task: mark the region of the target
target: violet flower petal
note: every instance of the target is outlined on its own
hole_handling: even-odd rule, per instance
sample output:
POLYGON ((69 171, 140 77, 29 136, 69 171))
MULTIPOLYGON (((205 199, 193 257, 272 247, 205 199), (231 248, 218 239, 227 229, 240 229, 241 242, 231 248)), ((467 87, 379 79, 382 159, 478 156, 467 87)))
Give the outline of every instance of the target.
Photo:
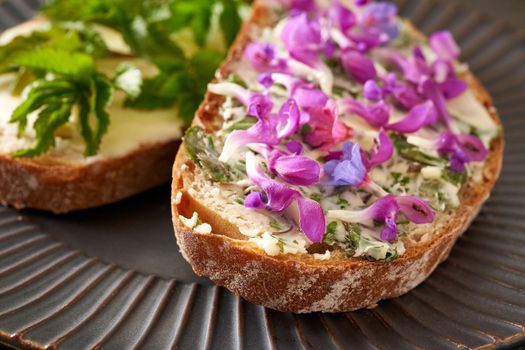
POLYGON ((434 103, 434 106, 439 115, 447 127, 451 126, 452 121, 446 103, 445 98, 438 85, 434 81, 429 78, 425 78, 421 83, 421 87, 424 94, 428 98, 434 103))
POLYGON ((460 53, 460 50, 452 35, 449 31, 440 31, 432 34, 429 40, 431 47, 436 54, 440 57, 447 60, 454 60, 458 58, 460 53))
POLYGON ((329 98, 321 91, 314 88, 300 87, 296 89, 296 90, 293 96, 302 110, 307 111, 310 107, 319 106, 325 106, 329 98))
POLYGON ((433 222, 436 214, 427 203, 423 200, 417 197, 413 196, 399 196, 395 198, 399 205, 400 209, 405 216, 412 222, 418 224, 424 224, 433 222))
POLYGON ((406 117, 397 122, 390 124, 386 126, 387 129, 392 130, 403 133, 412 133, 417 131, 427 124, 428 118, 432 111, 433 105, 431 101, 428 101, 421 104, 414 106, 407 115, 406 117))
POLYGON ((370 124, 376 127, 381 127, 387 124, 390 117, 391 108, 392 107, 382 100, 374 104, 370 105, 366 105, 358 101, 348 98, 341 101, 348 112, 355 114, 363 118, 370 124))
POLYGON ((332 160, 326 163, 323 172, 331 178, 323 184, 326 186, 342 186, 344 185, 357 186, 363 182, 366 177, 367 172, 361 156, 360 146, 351 142, 348 142, 343 145, 343 159, 339 161, 335 160, 332 160))
POLYGON ((381 231, 380 236, 381 239, 387 241, 392 241, 396 239, 397 235, 397 212, 396 215, 392 216, 388 216, 384 218, 385 224, 381 231))
POLYGON ((457 136, 460 145, 463 150, 471 161, 482 161, 487 157, 488 151, 479 137, 472 135, 465 134, 461 134, 457 136))
POLYGON ((361 53, 357 51, 353 50, 345 50, 341 55, 341 63, 346 73, 356 80, 358 83, 364 84, 368 80, 373 79, 377 76, 377 72, 375 68, 374 64, 372 60, 361 53))
POLYGON ((321 206, 316 201, 300 196, 296 198, 299 211, 299 225, 306 236, 311 242, 316 243, 322 241, 326 227, 325 216, 321 206))
POLYGON ((304 146, 302 142, 296 141, 291 141, 286 144, 286 146, 288 151, 294 154, 302 154, 304 146))
POLYGON ((244 55, 247 60, 252 64, 254 68, 260 71, 271 72, 287 72, 287 64, 286 60, 277 57, 277 51, 276 47, 268 43, 261 43, 253 42, 248 44, 245 50, 244 55))
POLYGON ((261 209, 265 207, 263 196, 263 194, 259 192, 252 192, 246 196, 244 202, 244 206, 248 208, 261 209))
POLYGON ((383 92, 382 90, 374 80, 367 80, 364 85, 363 89, 364 97, 368 99, 369 100, 381 100, 383 97, 383 92))
POLYGON ((344 5, 339 1, 335 1, 335 3, 331 6, 330 10, 330 14, 331 20, 337 24, 342 33, 345 33, 353 27, 356 23, 356 17, 353 11, 344 5))
POLYGON ((289 18, 282 30, 281 35, 281 39, 290 55, 292 57, 297 60, 309 65, 313 65, 319 60, 316 52, 322 48, 322 41, 319 21, 316 18, 310 19, 306 13, 303 13, 295 17, 289 18))
POLYGON ((373 167, 383 163, 387 161, 392 158, 394 146, 391 140, 383 129, 379 133, 377 145, 371 150, 370 154, 370 158, 368 162, 367 167, 369 169, 373 167))
POLYGON ((286 182, 293 185, 308 186, 319 182, 321 169, 318 163, 314 160, 301 155, 285 155, 277 158, 272 164, 272 168, 278 176, 286 182))
POLYGON ((291 189, 283 183, 274 180, 265 175, 257 162, 255 155, 249 152, 246 156, 246 168, 247 174, 251 181, 258 186, 265 192, 267 199, 266 207, 272 211, 280 212, 288 208, 299 193, 295 190, 291 189))
POLYGON ((277 126, 276 124, 277 135, 279 139, 283 139, 292 135, 296 133, 300 126, 300 112, 296 102, 294 99, 290 99, 284 102, 278 114, 277 119, 277 126))
POLYGON ((449 100, 457 97, 468 89, 468 84, 464 81, 460 79, 454 78, 450 78, 440 84, 440 88, 442 92, 445 99, 449 100))

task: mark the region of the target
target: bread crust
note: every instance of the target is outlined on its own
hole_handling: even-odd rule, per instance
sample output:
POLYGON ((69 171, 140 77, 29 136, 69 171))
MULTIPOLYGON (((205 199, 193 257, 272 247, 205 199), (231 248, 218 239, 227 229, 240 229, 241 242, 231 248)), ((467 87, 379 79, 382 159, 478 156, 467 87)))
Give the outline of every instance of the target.
POLYGON ((11 205, 18 209, 29 208, 47 210, 56 213, 65 213, 76 210, 95 207, 115 202, 162 184, 168 182, 171 176, 171 168, 180 140, 141 146, 136 150, 124 156, 85 164, 54 163, 45 158, 24 159, 16 158, 6 155, 0 155, 0 202, 4 205, 11 205))
MULTIPOLYGON (((502 134, 492 143, 483 171, 483 182, 464 186, 460 195, 461 205, 456 211, 453 220, 448 221, 434 232, 433 240, 415 245, 408 245, 407 250, 401 257, 389 263, 353 258, 333 258, 323 261, 314 259, 311 255, 287 255, 269 256, 244 240, 236 239, 237 233, 222 235, 229 227, 219 215, 204 211, 198 211, 201 218, 212 226, 212 234, 200 234, 184 225, 179 218, 179 214, 189 214, 200 205, 184 190, 185 178, 194 166, 182 146, 179 151, 173 169, 173 186, 172 198, 176 199, 179 192, 183 193, 180 202, 174 201, 172 207, 175 232, 181 252, 197 274, 207 276, 216 283, 227 288, 250 302, 281 311, 298 313, 315 312, 344 312, 375 306, 380 300, 401 296, 425 280, 439 264, 447 258, 457 238, 465 231, 488 197, 500 173, 504 146, 502 134)), ((241 56, 244 48, 259 28, 272 24, 272 12, 259 1, 255 4, 252 17, 245 24, 226 61, 221 68, 221 72, 225 77, 231 70, 232 64, 241 56)), ((208 93, 193 122, 209 131, 216 130, 221 121, 217 110, 223 101, 222 97, 208 93)), ((468 82, 479 100, 488 108, 495 123, 502 124, 494 108, 489 94, 476 78, 469 73, 468 82)))
MULTIPOLYGON (((45 155, 33 158, 15 158, 6 154, 0 154, 0 203, 18 208, 31 208, 51 211, 55 213, 66 213, 71 211, 95 207, 115 202, 168 182, 171 177, 171 167, 181 140, 171 140, 138 146, 136 150, 126 155, 82 164, 67 162, 45 155)), ((37 16, 30 20, 8 30, 9 37, 13 37, 39 26, 47 21, 45 17, 37 16)))

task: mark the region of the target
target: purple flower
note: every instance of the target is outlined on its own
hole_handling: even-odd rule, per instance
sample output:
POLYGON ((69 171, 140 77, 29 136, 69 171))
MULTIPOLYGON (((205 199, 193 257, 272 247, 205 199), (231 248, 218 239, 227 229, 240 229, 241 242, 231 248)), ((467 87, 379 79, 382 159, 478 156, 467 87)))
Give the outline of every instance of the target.
POLYGON ((450 166, 454 171, 463 172, 466 163, 477 161, 483 161, 487 155, 488 151, 479 138, 473 135, 463 134, 456 135, 449 131, 444 131, 437 140, 436 143, 437 150, 442 154, 450 154, 450 166))
POLYGON ((305 141, 311 146, 325 150, 329 149, 333 146, 347 139, 351 132, 351 129, 337 119, 336 103, 329 99, 325 106, 313 106, 308 109, 309 120, 308 124, 312 130, 306 134, 305 141))
POLYGON ((408 83, 402 82, 397 80, 395 73, 389 73, 384 79, 385 84, 385 88, 384 93, 391 95, 396 103, 401 107, 406 109, 410 109, 416 105, 421 103, 422 99, 417 92, 416 88, 408 83))
POLYGON ((397 7, 390 3, 383 2, 379 3, 369 3, 362 8, 362 12, 358 19, 358 24, 356 29, 350 33, 350 38, 357 43, 358 48, 368 49, 385 44, 394 39, 399 35, 399 27, 395 17, 397 13, 397 7))
POLYGON ((374 79, 377 74, 373 61, 360 52, 350 49, 342 52, 340 60, 343 67, 347 74, 354 78, 358 83, 364 84, 367 80, 374 79))
POLYGON ((208 90, 215 94, 232 97, 235 98, 245 105, 248 109, 248 115, 256 117, 261 117, 271 112, 273 106, 273 102, 269 96, 259 93, 253 93, 234 83, 226 82, 220 82, 222 83, 210 84, 208 86, 208 90))
POLYGON ((331 178, 323 184, 326 186, 359 186, 365 179, 367 175, 367 170, 362 159, 360 146, 352 142, 346 142, 343 146, 343 154, 341 160, 331 160, 324 164, 324 173, 331 178))
POLYGON ((377 127, 381 127, 387 124, 390 117, 391 109, 392 107, 384 101, 382 100, 376 103, 367 105, 351 98, 347 98, 340 101, 346 112, 352 113, 364 119, 373 126, 377 127))
POLYGON ((368 158, 365 153, 362 151, 364 163, 367 170, 369 170, 374 167, 387 161, 392 157, 393 153, 393 144, 389 137, 383 129, 381 129, 377 139, 373 148, 370 152, 368 158))
POLYGON ((298 222, 299 226, 309 240, 315 243, 321 241, 326 228, 324 212, 318 203, 302 196, 298 191, 290 188, 282 183, 272 179, 265 175, 258 163, 256 158, 250 151, 246 157, 246 168, 248 176, 252 182, 262 189, 263 193, 253 192, 246 197, 245 202, 246 207, 259 209, 264 208, 271 211, 277 212, 281 212, 290 207, 294 201, 297 203, 298 213, 298 222))
POLYGON ((246 48, 244 55, 247 60, 252 64, 254 68, 260 71, 271 72, 286 72, 288 68, 286 60, 281 58, 277 58, 277 48, 269 43, 249 43, 246 48))
POLYGON ((383 99, 384 93, 383 91, 374 80, 370 80, 366 81, 363 87, 363 91, 364 97, 368 99, 369 100, 379 100, 383 99))
POLYGON ((449 31, 440 31, 432 34, 429 40, 430 46, 437 56, 446 60, 452 61, 458 58, 460 53, 460 50, 452 35, 449 31))
POLYGON ((328 97, 321 91, 315 88, 304 87, 297 88, 292 96, 295 99, 302 110, 307 111, 312 107, 321 106, 325 106, 328 101, 328 97))
POLYGON ((356 23, 356 17, 354 13, 349 8, 344 5, 339 1, 335 1, 335 2, 330 8, 329 13, 331 21, 336 24, 336 25, 342 33, 347 33, 356 23))
POLYGON ((318 163, 314 160, 305 156, 296 154, 286 154, 278 150, 273 150, 269 152, 268 159, 268 164, 269 170, 286 182, 293 185, 308 186, 319 182, 321 169, 318 163))
POLYGON ((248 115, 252 115, 258 118, 258 122, 246 130, 235 130, 227 136, 222 152, 219 158, 220 161, 226 162, 234 156, 242 146, 252 143, 257 143, 269 145, 276 145, 283 139, 293 135, 298 129, 300 125, 300 113, 295 101, 291 99, 284 103, 278 113, 265 113, 264 106, 260 106, 252 104, 248 109, 248 115))
POLYGON ((280 3, 284 6, 289 9, 292 16, 301 14, 301 13, 305 12, 309 12, 313 11, 317 9, 317 5, 315 0, 279 0, 280 3))
POLYGON ((435 213, 425 201, 417 197, 411 196, 400 196, 388 195, 379 199, 367 208, 355 211, 343 210, 332 210, 328 211, 328 217, 341 220, 346 222, 357 223, 366 223, 372 220, 379 222, 385 222, 380 234, 381 239, 389 241, 396 239, 397 233, 397 224, 399 212, 403 213, 408 220, 417 224, 431 223, 435 217, 435 213))
POLYGON ((291 57, 310 66, 314 66, 319 61, 318 52, 322 47, 323 43, 321 36, 320 24, 317 18, 310 19, 306 13, 303 13, 297 16, 289 18, 283 29, 282 28, 281 38, 285 46, 291 57))
POLYGON ((387 125, 386 129, 392 130, 403 133, 412 133, 417 131, 427 124, 430 119, 432 115, 433 109, 433 105, 431 101, 428 101, 415 106, 409 111, 406 117, 402 119, 397 122, 387 125))

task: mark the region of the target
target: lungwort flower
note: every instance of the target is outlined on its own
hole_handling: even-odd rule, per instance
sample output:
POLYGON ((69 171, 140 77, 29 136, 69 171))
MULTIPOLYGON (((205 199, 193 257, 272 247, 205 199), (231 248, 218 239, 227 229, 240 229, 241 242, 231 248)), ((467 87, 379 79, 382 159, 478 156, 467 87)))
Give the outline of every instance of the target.
POLYGON ((339 157, 332 154, 329 161, 324 166, 324 174, 330 178, 324 185, 329 186, 352 186, 357 187, 361 186, 368 187, 370 181, 367 177, 368 171, 372 168, 389 160, 393 154, 393 146, 392 142, 384 130, 381 130, 373 148, 368 154, 361 149, 359 145, 352 142, 347 142, 343 145, 343 149, 339 157))
POLYGON ((417 224, 422 224, 431 223, 434 219, 435 213, 425 201, 417 197, 411 196, 400 196, 389 195, 380 198, 369 207, 361 210, 331 210, 327 212, 327 217, 340 220, 345 222, 354 223, 368 224, 372 221, 385 223, 380 233, 380 238, 389 241, 395 240, 397 236, 397 227, 398 217, 400 212, 410 221, 417 224))
POLYGON ((297 218, 294 218, 301 229, 309 240, 315 243, 321 241, 326 228, 325 221, 325 217, 321 206, 316 202, 310 199, 303 197, 299 191, 292 189, 285 184, 276 180, 270 178, 264 173, 259 165, 255 155, 249 151, 246 156, 246 168, 248 176, 252 182, 261 188, 262 192, 253 192, 248 195, 245 200, 245 206, 251 208, 260 209, 264 208, 274 212, 282 212, 289 209, 293 216, 294 209, 297 209, 297 218))

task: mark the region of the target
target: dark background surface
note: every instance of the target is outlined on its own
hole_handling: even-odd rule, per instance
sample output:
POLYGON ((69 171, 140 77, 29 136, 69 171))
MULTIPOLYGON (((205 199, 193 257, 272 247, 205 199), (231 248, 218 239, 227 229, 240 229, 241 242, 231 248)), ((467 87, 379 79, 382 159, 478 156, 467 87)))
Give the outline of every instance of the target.
MULTIPOLYGON (((59 217, 34 211, 23 211, 21 215, 36 223, 44 232, 89 256, 97 256, 103 261, 150 274, 178 278, 172 289, 167 281, 136 274, 122 290, 114 289, 117 300, 136 300, 137 304, 130 304, 120 309, 126 312, 122 326, 114 326, 111 310, 106 310, 100 317, 84 323, 82 330, 62 344, 67 348, 81 348, 79 341, 90 345, 92 339, 101 339, 106 332, 115 331, 106 344, 110 348, 123 348, 138 334, 150 334, 145 348, 165 348, 161 344, 178 344, 180 348, 232 348, 241 341, 248 348, 279 348, 288 349, 323 348, 331 342, 320 321, 329 325, 336 333, 332 334, 341 344, 364 348, 375 344, 380 348, 412 348, 407 339, 431 348, 440 348, 436 344, 451 345, 445 338, 464 339, 465 344, 477 344, 484 335, 471 329, 473 324, 496 334, 512 326, 511 322, 501 323, 497 317, 522 324, 525 306, 521 290, 510 292, 506 288, 478 276, 490 276, 496 270, 496 279, 510 281, 508 286, 523 286, 523 278, 507 271, 503 274, 492 260, 494 255, 484 256, 485 252, 495 250, 502 253, 496 257, 514 265, 521 271, 524 255, 522 230, 500 226, 497 232, 488 232, 494 223, 500 224, 509 217, 522 226, 523 193, 523 157, 519 163, 506 163, 504 169, 507 177, 500 181, 499 190, 471 228, 473 234, 494 245, 489 248, 469 234, 457 244, 454 255, 423 285, 415 291, 393 301, 383 303, 376 310, 365 310, 347 315, 320 315, 293 316, 258 307, 238 299, 221 288, 209 287, 208 279, 197 279, 179 254, 170 220, 169 186, 163 187, 111 206, 59 217), (158 315, 158 323, 148 330, 149 316, 158 315), (502 200, 502 195, 510 192, 519 194, 510 201, 502 200), (498 211, 498 203, 506 203, 505 212, 498 211), (179 324, 179 316, 188 320, 187 324, 179 324), (405 312, 417 315, 414 322, 405 312), (166 304, 154 304, 166 297, 166 304), (198 281, 197 285, 178 282, 198 281), (509 211, 508 203, 517 203, 509 211), (467 253, 482 259, 470 259, 467 253), (471 293, 479 287, 480 295, 471 293), (134 218, 132 228, 129 224, 130 217, 134 218), (506 304, 508 299, 519 305, 506 304), (372 335, 370 344, 366 334, 372 335), (512 257, 512 251, 520 255, 512 257)), ((525 34, 525 0, 439 0, 455 7, 468 9, 466 13, 479 13, 511 23, 525 34)), ((488 79, 496 88, 496 102, 500 101, 506 85, 517 87, 510 97, 516 104, 503 110, 509 126, 506 131, 509 140, 521 138, 525 129, 519 127, 523 101, 516 99, 518 86, 516 82, 523 69, 517 69, 503 81, 493 74, 488 79)), ((47 313, 59 313, 60 299, 50 302, 44 298, 38 305, 0 320, 0 329, 22 329, 39 316, 42 308, 47 313)), ((68 318, 56 316, 57 323, 46 322, 24 336, 44 344, 69 327, 68 318)), ((13 26, 17 20, 17 9, 41 0, 10 0, 11 16, 6 16, 6 0, 0 0, 0 21, 13 26)), ((62 289, 68 290, 88 281, 84 274, 62 289)), ((522 148, 510 148, 512 160, 522 156, 522 148)), ((423 0, 398 0, 399 3, 425 3, 423 0)), ((66 316, 74 317, 70 322, 77 322, 71 306, 66 316)), ((106 268, 103 263, 96 262, 93 270, 106 268)), ((115 275, 120 277, 128 273, 117 268, 115 275)), ((503 59, 493 65, 509 67, 503 59)), ((453 7, 448 7, 449 15, 457 15, 453 7)), ((480 28, 489 21, 474 22, 480 28)), ((459 21, 468 21, 467 15, 462 15, 459 21)), ((491 67, 485 67, 482 71, 490 73, 491 67)), ((525 67, 524 61, 513 66, 525 67)), ((470 57, 476 62, 474 51, 470 57)))

